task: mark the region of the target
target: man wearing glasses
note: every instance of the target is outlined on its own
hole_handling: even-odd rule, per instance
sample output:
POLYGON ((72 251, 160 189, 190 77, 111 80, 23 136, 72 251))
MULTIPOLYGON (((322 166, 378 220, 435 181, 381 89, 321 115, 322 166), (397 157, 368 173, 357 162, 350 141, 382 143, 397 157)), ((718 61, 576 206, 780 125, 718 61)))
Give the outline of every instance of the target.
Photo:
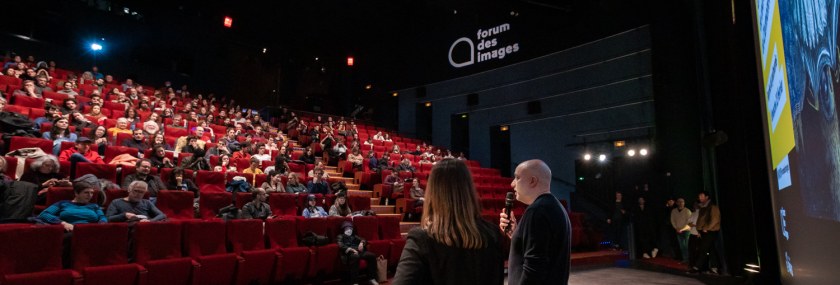
POLYGON ((107 210, 106 215, 108 218, 108 222, 147 222, 164 221, 167 217, 159 209, 155 207, 153 203, 144 197, 148 190, 148 183, 137 180, 128 185, 128 196, 121 199, 116 199, 112 201, 107 210))
POLYGON ((136 164, 136 172, 128 175, 123 180, 122 189, 130 189, 131 182, 142 181, 147 184, 147 188, 151 196, 150 200, 154 204, 158 192, 165 189, 165 186, 159 176, 151 174, 152 165, 150 159, 140 159, 136 164))

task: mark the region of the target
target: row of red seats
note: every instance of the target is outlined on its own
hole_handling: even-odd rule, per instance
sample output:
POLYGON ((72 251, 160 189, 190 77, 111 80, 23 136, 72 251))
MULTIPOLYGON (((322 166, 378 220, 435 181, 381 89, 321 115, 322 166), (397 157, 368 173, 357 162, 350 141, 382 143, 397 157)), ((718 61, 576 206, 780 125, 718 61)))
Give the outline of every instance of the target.
MULTIPOLYGON (((266 284, 288 281, 324 280, 338 276, 342 271, 334 238, 340 233, 339 225, 350 218, 331 217, 320 219, 285 218, 265 221, 255 220, 165 222, 161 223, 139 223, 134 226, 129 244, 129 226, 123 223, 76 225, 70 244, 69 268, 62 268, 62 240, 64 235, 62 226, 0 225, 0 272, 0 284, 266 284), (297 243, 307 231, 329 237, 332 243, 317 247, 308 247, 297 243), (129 263, 129 256, 133 256, 133 263, 129 263)), ((390 268, 395 267, 405 242, 400 236, 398 218, 369 216, 352 218, 359 235, 369 240, 369 250, 388 258, 390 268)))

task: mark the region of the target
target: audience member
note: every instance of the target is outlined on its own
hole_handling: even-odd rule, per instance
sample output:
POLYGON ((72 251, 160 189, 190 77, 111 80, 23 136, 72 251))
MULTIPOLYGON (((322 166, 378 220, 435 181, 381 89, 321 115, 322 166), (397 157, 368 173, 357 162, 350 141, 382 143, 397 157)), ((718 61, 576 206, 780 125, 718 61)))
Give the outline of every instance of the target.
POLYGON ((129 122, 126 118, 122 117, 118 118, 115 126, 107 130, 108 137, 109 137, 115 140, 117 137, 118 133, 132 134, 132 130, 129 127, 129 122))
POLYGON ((309 194, 307 198, 307 203, 303 210, 302 215, 305 218, 311 218, 326 217, 329 215, 325 212, 323 208, 317 205, 316 196, 313 194, 309 194))
POLYGON ((134 130, 132 133, 132 138, 124 139, 121 144, 123 146, 134 148, 138 150, 138 154, 140 153, 144 153, 149 147, 143 130, 134 130))
POLYGON ((641 257, 647 259, 647 258, 656 257, 658 250, 655 243, 655 217, 652 209, 651 209, 646 205, 646 201, 644 197, 638 197, 638 204, 633 213, 633 224, 635 235, 637 252, 641 254, 641 257))
POLYGON ((311 181, 307 184, 307 189, 309 193, 316 194, 321 194, 325 195, 330 193, 329 186, 327 180, 323 178, 324 171, 320 169, 316 169, 313 176, 311 181))
MULTIPOLYGON (((429 177, 427 197, 429 198, 424 207, 420 225, 409 232, 392 284, 503 284, 505 255, 503 251, 503 237, 495 226, 481 218, 481 208, 469 169, 464 163, 453 160, 447 160, 434 167, 429 177)), ((532 284, 554 284, 554 280, 542 279, 546 282, 532 284)))
POLYGON ((351 221, 344 221, 341 226, 342 232, 336 239, 339 247, 340 258, 343 264, 347 266, 348 274, 348 281, 353 283, 357 279, 360 268, 360 260, 364 260, 367 265, 366 270, 369 284, 380 284, 374 279, 377 275, 377 265, 376 261, 377 255, 367 250, 367 241, 356 234, 354 227, 351 221))
POLYGON ((63 84, 63 89, 57 91, 56 93, 64 94, 69 96, 72 98, 78 95, 78 93, 77 92, 73 90, 73 83, 68 81, 63 84))
POLYGON ((46 191, 46 189, 53 186, 68 187, 73 185, 68 178, 59 174, 60 166, 56 157, 52 155, 45 155, 34 160, 30 166, 31 171, 25 173, 21 176, 20 181, 30 182, 38 186, 40 199, 45 197, 43 195, 46 191))
POLYGON ((73 185, 74 193, 74 197, 71 201, 66 200, 60 201, 48 207, 37 216, 44 222, 51 224, 61 224, 67 232, 72 232, 75 224, 100 223, 106 223, 107 219, 99 205, 90 202, 95 192, 94 186, 84 182, 80 182, 73 185))
POLYGON ((128 189, 130 184, 135 181, 143 181, 147 183, 152 202, 156 200, 157 195, 159 191, 164 189, 164 184, 158 175, 151 174, 152 163, 149 159, 139 159, 136 164, 136 172, 128 175, 123 178, 122 185, 122 189, 128 189))
POLYGON ((12 96, 26 96, 36 98, 43 98, 42 93, 38 91, 33 80, 24 80, 21 88, 13 92, 12 96))
POLYGON ((261 162, 258 158, 254 157, 251 157, 249 161, 249 167, 243 170, 243 173, 248 174, 263 174, 263 172, 260 168, 261 164, 261 162))
POLYGON ((209 160, 205 156, 205 151, 201 148, 194 148, 191 156, 184 158, 181 162, 181 168, 188 169, 196 171, 203 170, 211 170, 209 160))
POLYGON ((173 190, 188 191, 193 192, 195 198, 199 198, 199 189, 192 179, 185 177, 185 170, 179 167, 175 167, 170 173, 170 175, 166 189, 173 190))
POLYGON ((148 183, 138 180, 131 183, 128 188, 128 196, 124 198, 112 200, 106 212, 108 218, 108 222, 147 222, 166 221, 166 216, 149 200, 143 198, 148 191, 148 183))
POLYGON ((259 188, 255 188, 251 193, 252 197, 252 201, 245 204, 240 212, 240 218, 245 219, 260 219, 264 220, 273 218, 275 217, 272 212, 268 203, 266 203, 268 195, 265 189, 259 188))
POLYGON ((148 158, 152 164, 152 167, 159 168, 157 169, 164 168, 174 168, 174 163, 166 156, 166 152, 163 146, 158 144, 153 147, 153 150, 148 158))
POLYGON ((416 200, 415 205, 416 206, 421 206, 424 204, 425 200, 425 191, 420 187, 419 180, 415 177, 412 181, 412 186, 410 190, 410 195, 411 199, 416 200))
POLYGON ((53 154, 58 155, 60 151, 61 147, 61 143, 65 141, 74 142, 78 139, 76 133, 71 132, 68 119, 60 117, 54 121, 51 130, 42 134, 43 139, 52 140, 53 148, 53 154))
POLYGON ((615 249, 627 248, 626 243, 625 231, 626 227, 626 218, 627 214, 624 205, 622 192, 615 192, 615 202, 613 207, 611 210, 610 218, 606 219, 609 230, 609 237, 612 243, 612 247, 615 249))
POLYGON ((291 193, 295 194, 306 193, 308 190, 306 186, 299 181, 299 174, 294 172, 291 172, 288 177, 286 188, 285 188, 287 193, 291 193))
POLYGON ((261 188, 265 189, 266 192, 286 192, 285 187, 283 186, 281 173, 275 170, 273 170, 268 173, 268 180, 262 183, 261 188))
POLYGON ((105 127, 101 125, 91 130, 89 137, 92 141, 93 145, 95 146, 97 151, 100 155, 104 155, 106 147, 110 145, 110 142, 107 136, 107 131, 105 127))
POLYGON ((359 148, 354 148, 350 151, 352 152, 347 156, 347 160, 350 161, 353 169, 358 171, 362 170, 363 162, 364 159, 360 152, 359 148))
POLYGON ((260 143, 258 144, 257 145, 257 154, 251 155, 251 159, 255 158, 259 160, 260 162, 265 161, 269 161, 273 158, 267 153, 266 145, 261 143, 260 143))
POLYGON ((346 192, 342 191, 336 194, 334 202, 329 211, 329 216, 333 216, 350 217, 352 214, 352 212, 348 202, 348 198, 346 196, 346 192))

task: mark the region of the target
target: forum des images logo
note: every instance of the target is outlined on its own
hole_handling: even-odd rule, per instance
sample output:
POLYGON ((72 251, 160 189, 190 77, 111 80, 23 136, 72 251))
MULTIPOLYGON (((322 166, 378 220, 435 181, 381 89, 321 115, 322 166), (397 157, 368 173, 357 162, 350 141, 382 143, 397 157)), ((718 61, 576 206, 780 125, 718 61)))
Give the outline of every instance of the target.
POLYGON ((462 37, 456 40, 450 47, 448 56, 449 62, 454 68, 459 68, 482 62, 493 60, 499 60, 504 58, 508 55, 519 51, 519 44, 515 43, 504 45, 500 44, 497 36, 510 30, 510 24, 506 23, 487 29, 478 29, 475 36, 475 40, 468 37, 462 37), (453 56, 453 52, 455 48, 463 45, 468 46, 470 52, 468 59, 461 59, 457 63, 453 56))

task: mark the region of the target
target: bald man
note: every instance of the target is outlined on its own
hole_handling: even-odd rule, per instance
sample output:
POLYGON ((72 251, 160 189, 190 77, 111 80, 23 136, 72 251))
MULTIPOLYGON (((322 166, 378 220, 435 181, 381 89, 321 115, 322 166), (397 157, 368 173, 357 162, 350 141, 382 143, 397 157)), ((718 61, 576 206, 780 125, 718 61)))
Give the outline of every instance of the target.
POLYGON ((500 227, 511 240, 508 273, 508 284, 512 285, 533 284, 568 284, 570 265, 571 235, 571 229, 568 215, 559 200, 550 193, 551 170, 542 160, 529 160, 518 165, 514 174, 514 179, 511 184, 516 194, 516 199, 528 206, 520 222, 511 214, 510 218, 504 211, 500 214, 500 227))

